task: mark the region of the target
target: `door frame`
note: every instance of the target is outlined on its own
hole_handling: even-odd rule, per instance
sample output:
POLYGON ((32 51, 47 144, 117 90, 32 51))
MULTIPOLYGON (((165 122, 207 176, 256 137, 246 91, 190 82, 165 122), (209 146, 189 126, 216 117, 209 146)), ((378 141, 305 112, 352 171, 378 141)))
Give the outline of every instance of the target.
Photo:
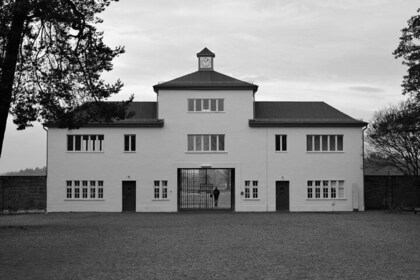
POLYGON ((286 180, 277 180, 275 181, 275 185, 276 203, 276 211, 290 211, 290 181, 286 180), (277 192, 279 188, 278 187, 278 182, 280 188, 280 183, 287 183, 287 188, 288 198, 287 196, 288 202, 288 208, 286 209, 278 209, 279 204, 278 206, 277 192))
MULTIPOLYGON (((122 181, 122 212, 136 212, 136 181, 130 180, 126 180, 122 181), (125 184, 123 183, 133 183, 132 188, 133 186, 133 192, 134 202, 132 208, 133 206, 133 209, 127 210, 126 209, 124 206, 124 190, 125 184)), ((128 187, 127 185, 126 187, 128 187)))

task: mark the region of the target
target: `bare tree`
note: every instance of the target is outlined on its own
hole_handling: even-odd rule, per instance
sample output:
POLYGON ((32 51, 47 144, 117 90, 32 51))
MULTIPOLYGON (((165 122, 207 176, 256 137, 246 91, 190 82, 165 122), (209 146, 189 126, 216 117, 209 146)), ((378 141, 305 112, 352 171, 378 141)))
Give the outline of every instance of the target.
POLYGON ((395 167, 403 173, 408 175, 419 176, 420 172, 420 106, 412 100, 407 100, 397 105, 391 106, 376 112, 373 117, 371 124, 367 132, 367 142, 373 147, 380 157, 385 158, 391 166, 395 167))

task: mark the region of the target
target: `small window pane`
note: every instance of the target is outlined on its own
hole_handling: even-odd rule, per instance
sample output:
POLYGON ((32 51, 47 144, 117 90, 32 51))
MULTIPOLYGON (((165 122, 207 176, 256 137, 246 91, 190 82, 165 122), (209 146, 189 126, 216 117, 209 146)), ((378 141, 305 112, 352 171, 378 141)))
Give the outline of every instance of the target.
POLYGON ((75 138, 76 142, 75 140, 75 151, 81 151, 81 135, 76 135, 75 138))
POLYGON ((203 102, 203 111, 209 111, 209 99, 204 99, 203 102))
POLYGON ((188 99, 188 111, 194 111, 194 99, 188 99))
POLYGON ((336 139, 335 135, 331 135, 329 136, 330 144, 329 142, 330 146, 330 151, 335 151, 336 149, 336 143, 335 139, 336 139))
POLYGON ((188 135, 188 151, 194 151, 194 136, 192 135, 188 135))
POLYGON ((217 135, 211 135, 211 150, 213 151, 217 151, 217 135))
POLYGON ((136 151, 136 135, 131 135, 131 151, 136 151))
POLYGON ((311 151, 313 150, 312 146, 313 148, 313 140, 312 135, 307 135, 307 151, 311 151))
POLYGON ((217 100, 213 99, 211 101, 211 110, 212 112, 216 111, 216 101, 217 100))
POLYGON ((83 145, 84 151, 89 151, 89 136, 87 135, 83 135, 82 137, 83 141, 83 145))
POLYGON ((282 135, 282 151, 287 151, 287 135, 282 135))
POLYGON ((225 149, 225 142, 224 135, 219 135, 219 151, 224 151, 225 149))
POLYGON ((67 135, 67 151, 73 151, 73 137, 75 136, 71 135, 67 135))
POLYGON ((202 108, 201 99, 197 99, 195 100, 196 106, 196 111, 202 111, 202 108))
POLYGON ((276 151, 280 151, 280 135, 275 135, 275 149, 276 151))
POLYGON ((337 150, 339 151, 343 151, 343 135, 337 135, 337 150))
POLYGON ((124 151, 129 151, 129 135, 125 135, 124 138, 124 151))
POLYGON ((322 151, 328 151, 328 135, 323 135, 322 138, 322 151))
POLYGON ((195 138, 195 149, 196 151, 200 151, 202 150, 201 139, 202 141, 201 136, 202 135, 196 135, 195 138))
POLYGON ((224 100, 223 99, 219 99, 218 102, 218 111, 224 111, 224 100))
POLYGON ((250 181, 245 181, 245 186, 250 186, 250 181))
POLYGON ((156 187, 160 186, 160 181, 156 180, 155 182, 154 180, 154 185, 155 187, 158 186, 156 187))
POLYGON ((210 149, 210 136, 208 135, 204 135, 203 138, 203 150, 205 151, 209 151, 210 149))
POLYGON ((313 198, 313 189, 312 188, 308 188, 308 195, 307 193, 308 197, 309 198, 313 198))
POLYGON ((319 135, 315 135, 314 138, 314 151, 320 151, 320 137, 319 135))

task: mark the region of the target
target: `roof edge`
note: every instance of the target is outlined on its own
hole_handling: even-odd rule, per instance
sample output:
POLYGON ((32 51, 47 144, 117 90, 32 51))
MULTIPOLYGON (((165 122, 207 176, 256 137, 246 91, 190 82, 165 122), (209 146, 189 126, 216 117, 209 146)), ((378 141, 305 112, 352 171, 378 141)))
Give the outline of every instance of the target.
POLYGON ((253 90, 254 93, 258 91, 258 86, 256 85, 233 86, 222 86, 212 85, 206 86, 198 85, 194 85, 166 86, 162 86, 158 84, 158 85, 153 86, 154 92, 157 93, 161 90, 253 90))
MULTIPOLYGON (((111 123, 90 123, 82 126, 79 128, 96 127, 145 127, 145 128, 149 127, 153 128, 154 127, 161 128, 159 127, 164 127, 164 121, 163 119, 159 119, 157 120, 135 121, 131 122, 111 123)), ((60 128, 67 129, 64 127, 60 127, 58 124, 54 123, 44 123, 43 126, 50 128, 60 128)))
POLYGON ((261 121, 253 119, 249 119, 249 126, 252 127, 364 127, 368 125, 368 123, 360 121, 354 122, 322 122, 324 121, 316 122, 292 122, 270 121, 261 121))

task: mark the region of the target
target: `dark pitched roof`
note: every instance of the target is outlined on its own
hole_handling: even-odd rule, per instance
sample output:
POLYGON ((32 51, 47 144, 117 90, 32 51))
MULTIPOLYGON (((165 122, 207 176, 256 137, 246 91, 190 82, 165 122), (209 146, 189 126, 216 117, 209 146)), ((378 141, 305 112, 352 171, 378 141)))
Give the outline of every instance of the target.
POLYGON ((205 47, 201 52, 197 53, 197 57, 206 56, 215 57, 215 54, 210 51, 210 50, 205 47))
POLYGON ((215 71, 197 71, 187 75, 174 79, 170 81, 158 84, 152 87, 157 94, 160 89, 183 90, 231 90, 240 89, 238 90, 248 89, 253 90, 254 93, 258 90, 258 86, 254 84, 242 81, 223 74, 215 71))
MULTIPOLYGON (((102 122, 88 123, 82 127, 163 127, 164 121, 158 118, 157 102, 131 102, 127 112, 133 114, 132 116, 123 120, 118 120, 111 122, 102 122)), ((59 123, 46 123, 45 126, 50 127, 59 127, 59 123)))
POLYGON ((331 127, 362 127, 368 124, 366 123, 352 118, 327 104, 323 102, 255 102, 254 106, 254 119, 248 121, 251 127, 283 127, 298 126, 331 127))

